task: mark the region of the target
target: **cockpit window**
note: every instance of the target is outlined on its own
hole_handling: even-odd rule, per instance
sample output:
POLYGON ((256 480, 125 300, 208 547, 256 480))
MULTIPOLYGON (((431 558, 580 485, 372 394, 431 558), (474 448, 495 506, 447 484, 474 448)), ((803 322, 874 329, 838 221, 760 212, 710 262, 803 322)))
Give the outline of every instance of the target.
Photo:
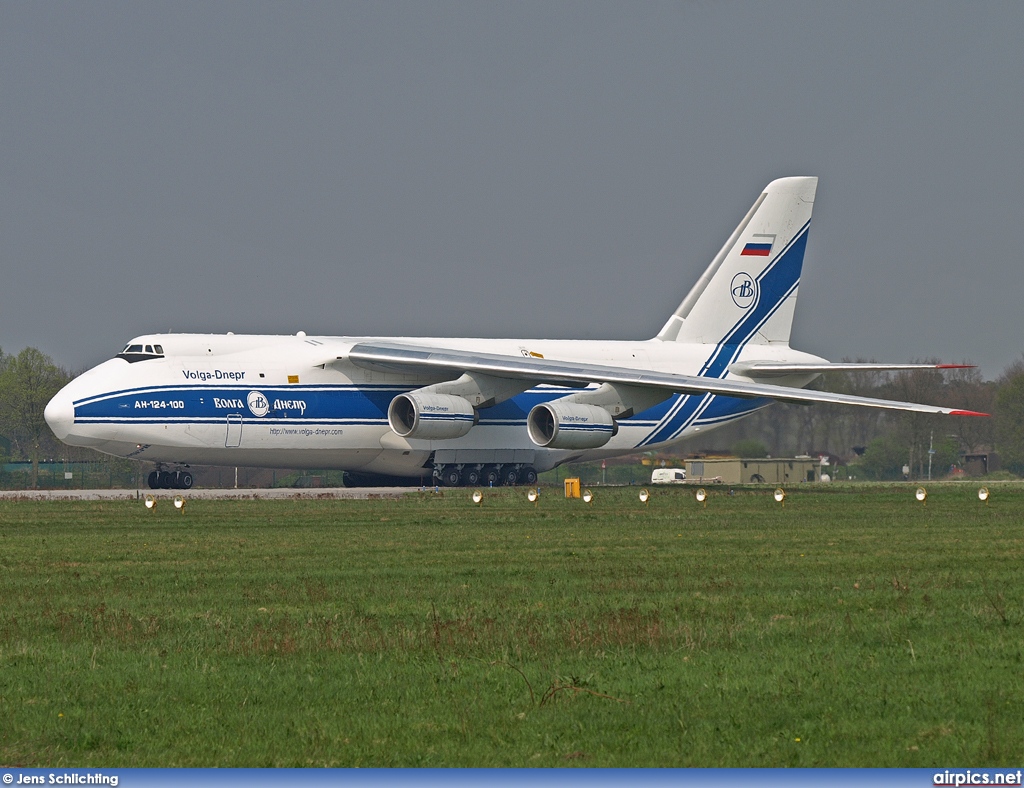
POLYGON ((128 343, 117 357, 132 363, 163 357, 164 353, 161 345, 150 345, 136 344, 128 343))

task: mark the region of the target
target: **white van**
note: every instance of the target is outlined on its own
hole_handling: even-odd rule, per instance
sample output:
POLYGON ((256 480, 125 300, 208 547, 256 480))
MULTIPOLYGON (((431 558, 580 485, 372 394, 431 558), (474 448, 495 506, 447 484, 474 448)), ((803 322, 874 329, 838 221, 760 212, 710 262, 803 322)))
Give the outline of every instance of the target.
POLYGON ((685 469, 679 468, 658 468, 653 471, 651 480, 652 484, 683 483, 686 479, 686 473, 685 469))

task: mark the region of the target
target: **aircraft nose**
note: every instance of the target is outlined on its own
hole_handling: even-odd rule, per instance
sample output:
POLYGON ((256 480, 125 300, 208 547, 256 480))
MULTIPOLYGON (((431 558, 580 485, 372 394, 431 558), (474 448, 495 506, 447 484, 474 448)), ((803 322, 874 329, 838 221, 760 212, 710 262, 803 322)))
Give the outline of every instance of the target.
POLYGON ((64 441, 71 432, 74 422, 74 406, 71 398, 65 390, 60 390, 50 401, 44 409, 44 418, 58 440, 64 441))

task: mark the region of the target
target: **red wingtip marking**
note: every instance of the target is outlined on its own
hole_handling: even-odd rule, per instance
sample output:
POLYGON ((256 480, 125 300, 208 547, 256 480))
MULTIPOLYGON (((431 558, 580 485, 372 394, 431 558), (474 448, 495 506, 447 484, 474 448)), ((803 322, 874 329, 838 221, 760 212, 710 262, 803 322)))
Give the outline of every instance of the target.
POLYGON ((976 365, 954 364, 940 364, 935 367, 937 369, 957 369, 976 368, 976 365))
POLYGON ((949 415, 960 416, 985 417, 989 417, 992 415, 986 413, 967 410, 951 410, 949 415))

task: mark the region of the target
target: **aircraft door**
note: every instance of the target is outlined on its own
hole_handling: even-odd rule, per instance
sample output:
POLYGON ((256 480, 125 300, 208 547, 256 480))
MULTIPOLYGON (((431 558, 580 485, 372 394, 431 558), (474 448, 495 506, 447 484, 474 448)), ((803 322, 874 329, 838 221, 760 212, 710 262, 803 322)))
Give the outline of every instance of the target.
POLYGON ((230 448, 240 447, 242 428, 242 414, 227 414, 227 427, 226 432, 225 447, 230 448))

